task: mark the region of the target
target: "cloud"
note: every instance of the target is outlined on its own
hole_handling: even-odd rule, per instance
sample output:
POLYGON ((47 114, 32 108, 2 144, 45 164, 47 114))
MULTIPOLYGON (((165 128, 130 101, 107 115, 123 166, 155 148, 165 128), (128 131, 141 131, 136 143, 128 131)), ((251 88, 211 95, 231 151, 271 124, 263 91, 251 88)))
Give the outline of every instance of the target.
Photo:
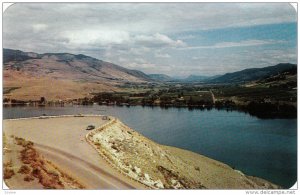
POLYGON ((160 67, 155 64, 151 63, 141 63, 131 62, 133 63, 129 63, 125 65, 129 68, 137 69, 150 70, 148 69, 152 70, 158 67, 160 67))
POLYGON ((268 40, 243 40, 245 41, 235 42, 222 42, 218 43, 213 46, 215 48, 220 48, 237 47, 241 47, 258 46, 262 45, 273 44, 282 43, 282 41, 268 40))
POLYGON ((296 64, 297 62, 297 53, 295 52, 296 48, 294 51, 291 49, 284 50, 280 49, 276 49, 278 50, 266 50, 259 53, 251 54, 256 56, 259 65, 260 64, 272 65, 285 62, 294 63, 296 64))
POLYGON ((174 40, 167 36, 163 34, 157 33, 150 35, 141 34, 135 35, 130 35, 130 33, 125 31, 120 31, 108 29, 104 29, 98 28, 100 29, 85 29, 73 31, 64 31, 60 33, 61 37, 67 40, 69 44, 70 44, 74 47, 78 47, 84 45, 89 45, 90 47, 97 46, 104 46, 110 48, 121 50, 127 50, 132 49, 132 53, 133 52, 139 53, 148 51, 147 48, 154 48, 175 47, 173 48, 186 46, 186 43, 180 40, 174 40))
POLYGON ((222 30, 244 27, 248 29, 247 33, 251 33, 252 26, 288 23, 297 25, 297 12, 287 3, 16 3, 5 11, 3 15, 3 47, 40 53, 53 52, 67 52, 76 54, 80 53, 125 66, 149 72, 161 71, 165 73, 172 74, 194 73, 203 71, 207 74, 215 68, 221 72, 245 68, 253 63, 262 66, 272 62, 277 62, 281 59, 295 61, 296 49, 296 32, 287 28, 273 27, 274 31, 267 38, 256 35, 250 37, 237 39, 222 34, 222 30), (218 38, 214 40, 205 34, 212 31, 217 32, 218 38), (275 37, 284 31, 290 32, 291 36, 275 37), (242 51, 249 50, 249 53, 239 53, 232 48, 237 48, 242 51))
POLYGON ((158 33, 153 34, 155 35, 138 35, 134 37, 134 40, 136 44, 142 45, 146 47, 181 47, 186 45, 187 44, 180 40, 174 40, 169 37, 166 35, 158 33))
POLYGON ((45 31, 48 27, 48 25, 44 24, 33 24, 32 27, 34 32, 40 32, 45 31))
POLYGON ((134 60, 135 62, 145 64, 149 62, 146 62, 146 60, 142 58, 135 58, 134 60))
POLYGON ((150 52, 151 50, 150 48, 142 46, 138 47, 133 47, 129 48, 128 53, 135 55, 145 55, 145 54, 150 52))
MULTIPOLYGON (((189 34, 187 35, 182 35, 177 38, 184 40, 188 40, 196 38, 196 36, 194 35, 189 34)), ((198 38, 199 38, 199 37, 198 36, 198 38)))
POLYGON ((171 56, 169 54, 165 53, 155 53, 155 57, 158 58, 171 58, 171 56))
POLYGON ((81 29, 83 30, 69 31, 62 31, 61 36, 69 40, 71 44, 79 44, 77 45, 84 44, 102 45, 113 44, 121 44, 129 41, 130 37, 129 38, 129 33, 124 31, 111 30, 107 29, 81 29))
POLYGON ((202 59, 201 57, 195 56, 191 58, 193 59, 191 60, 195 60, 196 61, 202 59))
POLYGON ((277 44, 286 43, 286 41, 278 40, 242 40, 244 41, 234 42, 220 42, 213 45, 207 46, 192 46, 181 48, 178 49, 181 50, 185 50, 202 49, 218 49, 236 47, 245 47, 260 46, 264 45, 277 44))

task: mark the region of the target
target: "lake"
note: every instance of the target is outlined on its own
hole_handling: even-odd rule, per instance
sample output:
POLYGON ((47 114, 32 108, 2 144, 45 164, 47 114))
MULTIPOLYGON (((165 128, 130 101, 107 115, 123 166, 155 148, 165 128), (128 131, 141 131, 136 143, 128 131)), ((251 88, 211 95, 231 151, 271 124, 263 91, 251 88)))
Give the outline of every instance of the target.
POLYGON ((259 119, 243 112, 220 110, 190 110, 186 108, 169 108, 133 106, 129 107, 105 106, 95 105, 91 106, 42 107, 3 107, 3 119, 39 116, 44 114, 49 115, 78 114, 102 114, 115 116, 132 128, 147 137, 161 144, 183 148, 209 157, 225 163, 236 169, 240 170, 246 174, 263 178, 286 188, 293 186, 297 179, 297 119, 259 119))

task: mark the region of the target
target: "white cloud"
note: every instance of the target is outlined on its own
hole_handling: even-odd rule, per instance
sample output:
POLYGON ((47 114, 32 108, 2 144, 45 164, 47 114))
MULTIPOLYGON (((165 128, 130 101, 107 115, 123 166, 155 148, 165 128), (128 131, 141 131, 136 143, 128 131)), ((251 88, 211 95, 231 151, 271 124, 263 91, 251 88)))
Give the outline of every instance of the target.
POLYGON ((34 32, 40 32, 45 31, 48 27, 48 25, 44 24, 33 24, 32 27, 34 32))
POLYGON ((90 47, 97 46, 104 46, 111 49, 118 49, 118 50, 122 49, 127 51, 132 50, 129 52, 134 52, 137 54, 142 54, 145 52, 149 51, 150 48, 174 47, 182 47, 187 45, 182 40, 174 40, 167 36, 163 34, 157 33, 150 35, 141 34, 135 35, 130 35, 130 33, 125 31, 121 31, 110 29, 104 29, 98 28, 100 29, 85 29, 73 31, 68 30, 61 32, 61 37, 65 39, 74 47, 85 45, 89 45, 90 47))
POLYGON ((84 44, 94 44, 92 45, 98 44, 102 45, 113 44, 121 44, 129 41, 130 37, 128 32, 122 31, 113 30, 105 29, 81 29, 83 30, 69 31, 65 31, 61 33, 63 37, 68 39, 69 40, 71 44, 79 44, 77 45, 84 44))
MULTIPOLYGON (((197 37, 194 35, 189 34, 187 35, 182 35, 177 38, 184 40, 188 40, 196 38, 197 37)), ((200 37, 198 36, 197 36, 198 39, 200 37)))
POLYGON ((142 58, 134 58, 134 60, 135 62, 143 64, 148 63, 147 61, 146 63, 146 60, 142 58))
POLYGON ((243 47, 256 46, 272 44, 284 43, 284 41, 272 40, 243 40, 245 41, 235 42, 222 42, 218 43, 213 46, 215 48, 219 48, 236 47, 243 47))
POLYGON ((138 35, 134 37, 134 42, 139 45, 141 45, 145 47, 181 47, 186 45, 187 44, 180 40, 174 40, 169 37, 166 35, 158 33, 156 33, 152 35, 138 35))
POLYGON ((138 63, 134 62, 126 64, 127 67, 135 69, 150 70, 148 69, 152 70, 158 67, 160 67, 155 64, 151 63, 138 63))
POLYGON ((216 49, 223 48, 240 47, 246 47, 257 46, 274 44, 278 44, 285 43, 285 41, 279 40, 242 40, 244 41, 234 42, 220 42, 213 45, 205 46, 190 46, 182 48, 177 48, 180 50, 185 50, 202 49, 216 49))
MULTIPOLYGON (((251 27, 257 25, 286 23, 297 22, 297 15, 293 8, 287 3, 85 3, 16 3, 3 13, 3 47, 40 53, 53 52, 67 52, 76 54, 80 53, 118 64, 150 72, 161 71, 180 74, 184 71, 189 72, 202 70, 208 73, 214 68, 220 68, 224 67, 224 71, 245 68, 253 63, 262 66, 266 64, 261 60, 272 62, 296 60, 296 50, 259 54, 256 49, 266 45, 271 49, 275 48, 284 50, 288 48, 295 47, 293 43, 295 34, 290 37, 285 37, 290 43, 286 45, 283 41, 273 40, 262 40, 254 35, 247 40, 226 42, 226 35, 220 35, 219 42, 214 44, 211 40, 206 41, 206 30, 219 31, 214 29, 237 27, 251 27), (243 55, 229 56, 230 48, 248 49, 254 51, 253 54, 247 53, 243 55), (162 63, 168 60, 168 64, 162 63), (220 67, 214 67, 220 63, 220 67), (209 43, 213 45, 204 45, 209 43)), ((287 32, 294 32, 287 28, 287 32)), ((281 28, 278 32, 284 32, 281 28)))
POLYGON ((144 55, 149 52, 151 51, 151 49, 143 46, 140 46, 135 48, 133 47, 129 48, 128 53, 135 55, 144 55))
POLYGON ((155 57, 158 58, 171 58, 171 56, 169 54, 165 53, 155 53, 155 57))
POLYGON ((195 57, 191 57, 193 58, 191 59, 196 61, 202 58, 194 56, 195 57))

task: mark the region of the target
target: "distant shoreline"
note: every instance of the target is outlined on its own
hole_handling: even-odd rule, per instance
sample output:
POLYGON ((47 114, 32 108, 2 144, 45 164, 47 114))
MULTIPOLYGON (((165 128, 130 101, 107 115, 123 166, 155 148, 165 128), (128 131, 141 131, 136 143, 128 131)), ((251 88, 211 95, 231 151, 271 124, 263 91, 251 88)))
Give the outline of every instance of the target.
POLYGON ((273 110, 278 108, 279 104, 261 103, 256 103, 258 104, 248 106, 242 105, 196 105, 192 106, 184 105, 152 105, 130 104, 97 104, 99 103, 81 104, 64 103, 56 104, 50 104, 36 105, 27 103, 5 104, 4 102, 3 107, 7 108, 12 107, 60 107, 83 106, 90 106, 97 105, 101 106, 130 107, 138 106, 145 107, 157 107, 165 109, 172 108, 180 108, 192 110, 210 110, 214 109, 218 110, 235 111, 240 112, 247 113, 253 116, 263 119, 297 119, 297 113, 295 113, 293 109, 291 110, 294 106, 283 104, 281 106, 285 111, 279 112, 273 110))

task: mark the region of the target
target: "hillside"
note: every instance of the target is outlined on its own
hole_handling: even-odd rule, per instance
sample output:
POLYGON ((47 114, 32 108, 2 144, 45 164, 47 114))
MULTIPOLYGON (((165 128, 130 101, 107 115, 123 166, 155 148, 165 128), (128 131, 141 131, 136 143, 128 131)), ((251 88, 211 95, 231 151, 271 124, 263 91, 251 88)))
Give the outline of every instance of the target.
POLYGON ((270 66, 262 68, 252 68, 239 71, 231 73, 227 73, 223 75, 208 81, 208 82, 215 83, 238 83, 251 81, 263 79, 290 69, 294 69, 298 67, 294 64, 286 63, 281 63, 274 66, 270 66))
POLYGON ((160 145, 131 129, 127 126, 117 119, 113 119, 101 128, 91 131, 86 137, 88 142, 93 145, 100 155, 108 161, 111 165, 130 177, 153 188, 164 189, 254 189, 275 189, 280 187, 260 178, 248 176, 237 170, 233 169, 227 165, 217 161, 195 153, 188 151, 168 146, 160 145))
POLYGON ((186 78, 182 80, 185 82, 206 82, 216 78, 220 76, 221 75, 212 76, 208 76, 194 75, 190 75, 186 78))
POLYGON ((165 82, 166 81, 170 81, 175 80, 173 78, 167 75, 163 74, 148 74, 148 76, 152 79, 156 81, 160 81, 165 82))
POLYGON ((80 54, 76 55, 67 53, 51 53, 39 54, 31 52, 23 52, 18 50, 4 49, 3 54, 4 69, 3 73, 4 77, 4 85, 5 97, 26 100, 36 100, 43 96, 47 99, 58 100, 58 99, 79 98, 88 96, 92 93, 107 91, 115 91, 119 89, 115 86, 126 82, 139 83, 144 83, 152 80, 148 75, 147 75, 140 71, 127 69, 117 65, 80 54))

